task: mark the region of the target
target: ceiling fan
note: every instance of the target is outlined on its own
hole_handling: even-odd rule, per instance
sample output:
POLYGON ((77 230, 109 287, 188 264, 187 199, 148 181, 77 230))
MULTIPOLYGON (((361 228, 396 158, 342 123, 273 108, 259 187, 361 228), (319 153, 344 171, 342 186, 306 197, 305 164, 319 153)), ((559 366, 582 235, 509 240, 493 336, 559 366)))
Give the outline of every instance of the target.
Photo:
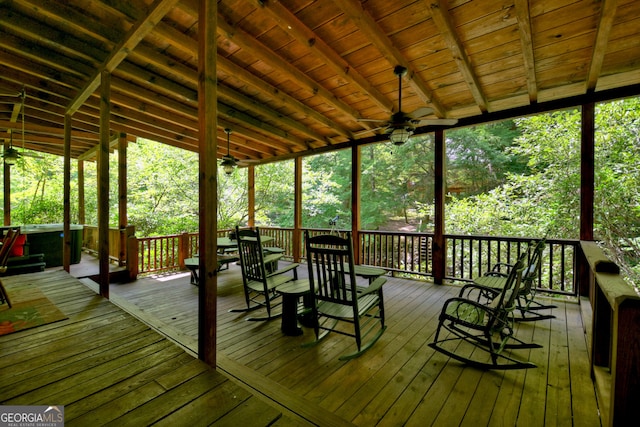
POLYGON ((394 113, 389 120, 365 119, 360 119, 357 121, 380 122, 387 123, 379 128, 369 130, 369 132, 385 128, 384 132, 389 134, 390 141, 396 145, 401 145, 405 143, 413 133, 417 127, 430 125, 447 126, 451 126, 457 123, 458 119, 428 119, 424 117, 433 114, 433 109, 426 107, 421 107, 412 112, 407 114, 402 111, 402 79, 407 73, 407 68, 399 65, 394 68, 394 73, 398 78, 398 112, 394 113))
POLYGON ((233 131, 229 128, 225 128, 224 131, 227 135, 227 154, 222 157, 221 166, 226 174, 229 175, 232 173, 234 168, 240 166, 247 166, 251 164, 259 163, 261 161, 258 159, 238 159, 230 154, 230 135, 233 131))
MULTIPOLYGON (((25 150, 19 151, 13 147, 13 136, 14 130, 9 128, 10 137, 9 146, 1 153, 5 163, 10 166, 15 164, 18 160, 20 158, 24 156, 29 156, 39 158, 41 156, 23 151, 25 150)), ((11 96, 20 97, 21 100, 20 107, 22 126, 22 142, 24 148, 25 132, 25 120, 24 113, 26 94, 24 87, 21 91, 16 94, 0 94, 0 96, 11 96)))
POLYGON ((227 154, 222 157, 221 166, 226 174, 229 175, 233 172, 234 167, 238 166, 238 160, 234 157, 230 155, 230 135, 232 132, 232 130, 228 128, 225 128, 224 131, 227 135, 227 154))

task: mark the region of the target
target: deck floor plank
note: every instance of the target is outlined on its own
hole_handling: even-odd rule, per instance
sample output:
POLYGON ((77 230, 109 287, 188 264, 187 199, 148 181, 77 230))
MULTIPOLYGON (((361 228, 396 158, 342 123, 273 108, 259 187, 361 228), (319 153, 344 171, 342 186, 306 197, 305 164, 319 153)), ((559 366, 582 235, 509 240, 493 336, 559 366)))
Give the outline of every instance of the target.
MULTIPOLYGON (((576 406, 575 396, 565 391, 567 378, 555 373, 550 365, 562 360, 571 365, 575 362, 567 357, 567 331, 575 325, 562 315, 555 324, 550 321, 517 323, 517 336, 525 340, 542 343, 542 349, 512 351, 513 356, 539 364, 539 368, 501 372, 480 372, 453 361, 428 347, 436 328, 439 311, 445 299, 456 295, 459 288, 390 278, 385 286, 385 300, 388 329, 375 346, 360 358, 342 363, 336 358, 350 350, 354 343, 350 338, 332 334, 313 347, 304 347, 300 344, 313 342, 313 331, 305 327, 302 337, 286 337, 279 331, 280 319, 267 322, 246 322, 246 317, 260 313, 243 314, 225 312, 228 307, 243 307, 239 268, 233 265, 218 276, 220 292, 218 306, 218 347, 222 353, 270 380, 291 390, 309 402, 316 404, 357 425, 440 425, 444 422, 456 425, 543 425, 546 419, 559 419, 558 414, 545 414, 552 408, 551 399, 563 399, 558 405, 576 406), (559 327, 561 331, 551 335, 551 328, 559 327)), ((580 318, 579 307, 576 303, 560 301, 561 309, 580 318)), ((586 395, 595 396, 588 376, 581 381, 586 395)), ((581 347, 579 330, 573 342, 586 353, 586 347, 581 347)), ((588 371, 588 361, 583 360, 580 365, 588 371)), ((586 412, 593 401, 587 399, 586 412)), ((474 352, 472 346, 461 351, 474 352)), ((137 299, 133 293, 126 298, 137 299)), ((307 274, 302 268, 301 278, 307 274)))
MULTIPOLYGON (((359 358, 346 362, 337 359, 355 347, 354 339, 333 333, 316 345, 302 346, 314 341, 313 329, 303 328, 303 336, 287 337, 280 330, 280 319, 266 322, 247 322, 246 317, 265 314, 263 309, 252 313, 228 313, 229 308, 244 307, 239 266, 234 265, 218 274, 218 370, 213 370, 191 356, 197 351, 197 287, 190 284, 188 274, 150 276, 128 284, 111 284, 111 303, 96 295, 93 286, 67 287, 63 278, 52 275, 48 281, 28 280, 39 287, 70 319, 0 338, 0 402, 32 402, 36 399, 64 399, 70 425, 86 425, 97 420, 115 425, 158 423, 162 425, 255 425, 294 426, 313 425, 485 425, 595 425, 599 423, 580 309, 576 303, 559 301, 555 320, 517 324, 517 337, 542 344, 544 348, 512 352, 519 358, 537 363, 538 368, 514 371, 479 371, 456 362, 428 347, 437 326, 437 318, 444 300, 457 294, 459 287, 389 277, 385 289, 387 331, 369 351, 359 358), (23 343, 28 362, 22 363, 11 341, 23 343), (42 378, 57 369, 63 371, 49 386, 42 378), (165 347, 150 336, 162 337, 156 330, 168 336, 165 347), (80 381, 89 382, 85 393, 71 384, 80 381), (108 354, 113 350, 114 359, 128 366, 117 368, 108 354), (177 342, 187 351, 172 351, 177 342), (34 378, 39 385, 23 386, 34 378), (20 392, 8 392, 15 384, 20 392), (110 367, 117 373, 109 378, 110 367), (143 368, 127 367, 141 363, 143 368), (130 312, 121 311, 113 302, 130 312)), ((458 350, 471 354, 475 348, 462 344, 458 350)), ((306 268, 298 269, 301 277, 306 277, 306 268)))
MULTIPOLYGON (((50 269, 45 272, 2 278, 9 295, 19 289, 38 288, 69 318, 60 321, 6 335, 0 336, 0 404, 31 405, 65 405, 66 425, 145 425, 168 418, 167 425, 174 425, 178 415, 184 416, 190 412, 189 408, 198 408, 194 412, 209 418, 217 411, 219 419, 246 426, 288 425, 306 425, 305 421, 289 410, 285 415, 281 406, 254 396, 252 390, 194 358, 190 353, 134 316, 96 294, 94 290, 62 270, 50 269)), ((187 300, 193 303, 194 299, 182 298, 185 308, 187 300)), ((195 321, 191 312, 189 322, 195 321)))

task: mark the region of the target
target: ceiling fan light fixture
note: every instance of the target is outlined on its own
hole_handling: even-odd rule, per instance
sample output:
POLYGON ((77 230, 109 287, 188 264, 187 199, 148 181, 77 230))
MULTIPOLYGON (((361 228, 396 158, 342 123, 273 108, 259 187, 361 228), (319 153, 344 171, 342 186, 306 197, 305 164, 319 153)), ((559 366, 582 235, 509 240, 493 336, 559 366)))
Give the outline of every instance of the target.
POLYGON ((224 156, 221 163, 221 166, 225 174, 230 175, 233 171, 236 164, 233 158, 229 156, 224 156))
POLYGON ((5 164, 10 165, 8 166, 15 165, 19 157, 19 153, 14 149, 13 148, 9 148, 4 152, 4 156, 3 154, 5 164))
POLYGON ((390 135, 389 140, 395 145, 401 145, 407 142, 409 138, 413 133, 413 131, 405 127, 400 127, 394 129, 390 135))
POLYGON ((229 175, 233 172, 234 167, 237 165, 234 157, 230 155, 230 135, 232 132, 232 130, 228 128, 223 129, 227 135, 227 155, 223 156, 222 159, 221 166, 226 174, 229 175))

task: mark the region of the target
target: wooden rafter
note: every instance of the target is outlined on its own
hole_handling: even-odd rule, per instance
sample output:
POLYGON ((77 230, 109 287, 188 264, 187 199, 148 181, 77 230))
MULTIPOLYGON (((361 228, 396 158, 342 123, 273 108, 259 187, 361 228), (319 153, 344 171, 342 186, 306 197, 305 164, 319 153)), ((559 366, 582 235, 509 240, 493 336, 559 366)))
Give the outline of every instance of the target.
POLYGON ((458 66, 459 71, 461 72, 468 87, 471 92, 480 111, 484 113, 489 111, 488 103, 483 93, 478 79, 474 71, 464 47, 455 30, 455 26, 448 11, 448 5, 444 0, 432 1, 430 7, 431 14, 434 21, 452 54, 453 57, 458 66))
POLYGON ((605 55, 607 51, 607 44, 612 25, 616 14, 617 6, 617 0, 601 0, 601 16, 599 21, 593 50, 592 54, 586 86, 586 91, 594 91, 597 85, 605 55))
POLYGON ((348 82, 357 86, 363 94, 367 96, 382 109, 387 112, 392 112, 394 108, 392 102, 383 95, 365 79, 346 61, 284 6, 279 1, 259 1, 262 10, 267 11, 275 22, 284 30, 290 34, 300 43, 312 51, 319 57, 343 79, 348 82))
POLYGON ((354 0, 343 0, 336 3, 348 17, 358 25, 362 30, 366 32, 371 41, 382 54, 389 62, 391 70, 397 65, 405 67, 408 71, 405 79, 425 104, 429 104, 433 108, 436 115, 442 118, 446 117, 445 110, 438 100, 434 97, 432 91, 428 89, 425 83, 416 74, 414 68, 410 63, 394 45, 384 32, 364 8, 361 2, 354 0))
POLYGON ((67 112, 71 114, 75 113, 82 103, 96 91, 100 84, 100 77, 104 71, 112 72, 153 28, 179 0, 157 0, 148 8, 148 12, 142 20, 138 21, 123 39, 112 51, 78 94, 71 102, 67 108, 67 112))
POLYGON ((293 81, 311 95, 316 95, 354 121, 360 118, 358 111, 339 100, 329 91, 313 80, 304 73, 293 66, 283 57, 256 39, 251 37, 243 30, 224 21, 224 17, 219 17, 218 22, 218 32, 232 40, 255 58, 260 60, 268 64, 272 67, 290 76, 293 81))
POLYGON ((257 77, 246 70, 234 64, 229 60, 221 56, 218 61, 218 69, 233 75, 237 79, 270 98, 274 99, 274 104, 278 106, 282 106, 291 108, 304 116, 314 120, 319 123, 332 128, 338 134, 348 138, 354 137, 350 131, 338 125, 323 115, 294 98, 279 90, 275 87, 261 80, 257 77))
MULTIPOLYGON (((392 70, 397 64, 409 69, 402 86, 410 88, 402 107, 425 105, 433 108, 435 117, 460 119, 456 127, 511 115, 527 105, 535 112, 537 104, 572 99, 591 92, 595 96, 623 86, 622 96, 636 92, 635 85, 640 84, 640 28, 632 18, 640 14, 640 2, 604 0, 586 8, 584 0, 566 2, 515 0, 511 3, 431 0, 395 0, 282 2, 275 0, 218 0, 220 25, 216 35, 216 76, 220 94, 217 117, 219 134, 225 125, 234 128, 233 156, 262 163, 386 140, 387 133, 377 133, 396 101, 392 70), (361 121, 362 117, 383 122, 361 121)), ((88 89, 101 70, 111 71, 111 131, 148 139, 196 152, 199 144, 197 104, 200 0, 135 0, 130 2, 99 0, 4 1, 0 13, 0 94, 27 90, 26 124, 63 129, 64 115, 73 111, 72 131, 98 133, 100 96, 88 89)), ((31 134, 34 150, 58 154, 54 136, 31 134)), ((0 121, 10 121, 13 104, 0 98, 0 121)), ((71 156, 83 155, 80 146, 72 146, 71 156)), ((432 132, 434 128, 420 127, 415 132, 432 132)))
POLYGON ((526 73, 527 84, 529 99, 530 103, 536 103, 538 96, 535 68, 535 60, 533 48, 533 40, 529 4, 529 0, 515 0, 514 4, 518 21, 518 29, 520 33, 521 46, 522 46, 523 63, 526 73))

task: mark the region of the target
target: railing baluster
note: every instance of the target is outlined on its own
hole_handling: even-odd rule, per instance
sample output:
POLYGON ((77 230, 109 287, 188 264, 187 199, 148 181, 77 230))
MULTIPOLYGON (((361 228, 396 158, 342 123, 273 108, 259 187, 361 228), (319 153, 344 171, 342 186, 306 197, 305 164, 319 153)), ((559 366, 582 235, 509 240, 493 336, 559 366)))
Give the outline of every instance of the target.
MULTIPOLYGON (((360 242, 354 242, 361 247, 360 258, 363 264, 379 266, 395 272, 428 276, 432 275, 431 252, 433 235, 429 233, 370 231, 360 231, 360 242)), ((444 256, 447 263, 445 277, 450 280, 470 281, 476 273, 480 275, 492 268, 493 264, 502 262, 511 263, 529 245, 530 239, 505 237, 446 235, 447 254, 444 256)), ((576 295, 577 291, 575 281, 576 250, 577 240, 547 240, 548 256, 543 257, 537 288, 545 290, 576 295), (555 264, 559 254, 559 264, 555 264), (560 254, 554 253, 559 248, 560 254)), ((139 263, 139 273, 145 273, 178 268, 179 261, 176 252, 180 235, 173 236, 151 237, 138 239, 139 263)), ((293 229, 285 229, 264 227, 262 232, 274 238, 274 243, 285 250, 285 256, 292 257, 293 229)), ((193 256, 199 252, 199 233, 189 233, 189 244, 186 256, 193 256)), ((327 229, 309 229, 312 235, 328 233, 327 229)), ((218 230, 217 236, 226 236, 229 230, 218 230)))

